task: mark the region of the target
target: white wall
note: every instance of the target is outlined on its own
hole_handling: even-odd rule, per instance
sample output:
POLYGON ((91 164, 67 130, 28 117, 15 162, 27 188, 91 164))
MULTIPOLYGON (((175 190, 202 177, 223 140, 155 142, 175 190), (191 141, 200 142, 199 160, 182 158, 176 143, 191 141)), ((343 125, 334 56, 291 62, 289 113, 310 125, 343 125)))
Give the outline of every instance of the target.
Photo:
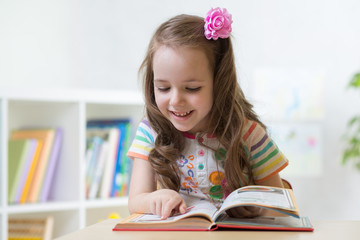
POLYGON ((360 219, 360 172, 356 172, 351 166, 341 166, 340 162, 342 147, 341 137, 344 132, 347 119, 360 110, 360 94, 344 89, 354 71, 360 71, 360 26, 359 21, 360 1, 356 0, 235 0, 231 1, 187 0, 178 1, 160 0, 134 0, 130 1, 102 0, 76 0, 58 1, 36 0, 0 0, 0 88, 13 87, 22 87, 112 89, 137 89, 137 71, 152 33, 159 24, 170 17, 180 13, 204 15, 210 7, 226 7, 233 15, 233 34, 240 80, 246 94, 251 98, 253 74, 258 67, 320 69, 325 71, 324 94, 323 143, 323 174, 315 177, 290 177, 302 213, 314 219, 360 219))

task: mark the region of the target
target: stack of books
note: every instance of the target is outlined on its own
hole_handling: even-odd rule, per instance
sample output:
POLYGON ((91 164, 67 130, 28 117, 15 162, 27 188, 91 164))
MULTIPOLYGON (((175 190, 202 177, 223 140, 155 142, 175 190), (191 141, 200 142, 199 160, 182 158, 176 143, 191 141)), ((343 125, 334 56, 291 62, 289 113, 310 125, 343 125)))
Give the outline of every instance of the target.
POLYGON ((86 197, 89 199, 118 197, 127 195, 130 169, 130 161, 126 154, 129 147, 131 135, 131 124, 129 119, 113 119, 109 120, 92 120, 88 121, 87 126, 86 138, 87 143, 86 152, 86 197))
POLYGON ((15 130, 11 132, 8 144, 8 188, 9 192, 8 197, 8 202, 11 204, 42 202, 48 201, 52 183, 54 176, 57 162, 59 157, 63 134, 61 128, 55 129, 27 129, 15 130))
POLYGON ((53 217, 50 216, 42 218, 10 218, 8 221, 8 240, 51 240, 53 231, 54 221, 53 217))

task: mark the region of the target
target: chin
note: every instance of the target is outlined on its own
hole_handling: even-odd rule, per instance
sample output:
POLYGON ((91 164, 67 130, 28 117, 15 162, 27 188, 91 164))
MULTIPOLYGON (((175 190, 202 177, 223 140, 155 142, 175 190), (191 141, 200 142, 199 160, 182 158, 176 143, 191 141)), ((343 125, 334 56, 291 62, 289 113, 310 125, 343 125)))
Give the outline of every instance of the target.
POLYGON ((191 129, 185 128, 181 128, 183 127, 179 128, 175 126, 175 128, 179 131, 183 132, 187 132, 191 131, 191 129))
POLYGON ((183 126, 180 126, 173 123, 173 126, 179 131, 183 132, 187 132, 191 131, 192 128, 187 127, 183 126))

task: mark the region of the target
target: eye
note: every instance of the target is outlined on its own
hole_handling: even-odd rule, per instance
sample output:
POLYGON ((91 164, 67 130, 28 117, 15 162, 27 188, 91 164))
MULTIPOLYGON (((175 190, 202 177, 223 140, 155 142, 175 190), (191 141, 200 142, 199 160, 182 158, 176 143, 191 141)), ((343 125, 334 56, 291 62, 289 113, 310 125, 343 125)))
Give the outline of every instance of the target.
POLYGON ((169 87, 158 87, 158 89, 157 87, 158 91, 163 92, 165 92, 169 90, 171 88, 169 87))
POLYGON ((191 88, 187 87, 189 88, 185 88, 190 92, 196 92, 200 90, 201 88, 202 87, 191 88))

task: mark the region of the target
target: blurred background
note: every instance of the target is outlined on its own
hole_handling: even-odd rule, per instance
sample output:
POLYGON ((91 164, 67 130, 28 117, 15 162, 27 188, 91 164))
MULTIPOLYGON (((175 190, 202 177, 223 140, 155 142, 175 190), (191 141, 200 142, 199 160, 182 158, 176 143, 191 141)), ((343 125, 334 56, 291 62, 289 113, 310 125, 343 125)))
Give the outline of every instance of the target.
POLYGON ((204 16, 211 7, 226 7, 233 17, 233 38, 239 82, 246 95, 253 104, 279 146, 291 161, 289 167, 283 171, 282 176, 291 182, 302 214, 314 219, 360 219, 360 172, 350 163, 342 166, 341 161, 345 144, 343 139, 349 119, 360 112, 360 93, 346 87, 354 74, 360 70, 360 26, 359 21, 360 1, 356 0, 250 0, 196 0, 175 1, 171 0, 65 0, 61 1, 35 0, 0 0, 0 89, 99 89, 140 90, 137 73, 152 34, 158 25, 172 16, 183 13, 204 16))

